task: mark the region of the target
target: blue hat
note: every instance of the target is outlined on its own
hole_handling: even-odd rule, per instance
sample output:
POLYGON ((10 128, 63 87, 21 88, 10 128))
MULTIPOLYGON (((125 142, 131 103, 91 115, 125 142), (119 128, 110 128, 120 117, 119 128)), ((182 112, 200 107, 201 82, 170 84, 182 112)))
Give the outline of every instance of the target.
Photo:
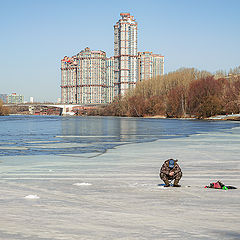
POLYGON ((169 168, 173 168, 174 166, 175 161, 172 159, 170 159, 169 162, 169 168))

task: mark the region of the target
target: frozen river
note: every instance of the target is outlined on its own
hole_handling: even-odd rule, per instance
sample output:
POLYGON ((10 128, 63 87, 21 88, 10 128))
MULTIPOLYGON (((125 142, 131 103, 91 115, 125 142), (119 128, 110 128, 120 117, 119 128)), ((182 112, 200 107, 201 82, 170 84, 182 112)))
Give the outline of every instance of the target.
POLYGON ((0 239, 58 240, 97 239, 201 239, 240 239, 240 198, 239 189, 226 191, 222 190, 204 189, 210 182, 220 180, 227 185, 240 186, 240 126, 238 122, 150 119, 118 118, 91 118, 32 117, 11 116, 0 118, 0 217, 0 239), (158 174, 161 165, 167 158, 177 158, 183 171, 182 188, 162 188, 158 186, 160 182, 158 174))

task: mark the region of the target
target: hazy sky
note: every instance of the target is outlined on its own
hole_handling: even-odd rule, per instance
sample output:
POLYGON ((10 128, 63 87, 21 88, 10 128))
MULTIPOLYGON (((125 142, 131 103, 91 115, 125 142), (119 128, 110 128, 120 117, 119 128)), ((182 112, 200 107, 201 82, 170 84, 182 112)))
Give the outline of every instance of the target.
POLYGON ((131 0, 110 1, 106 0, 25 0, 0 0, 0 93, 10 93, 15 92, 23 95, 28 102, 30 96, 39 101, 56 101, 60 94, 60 61, 65 55, 70 56, 75 55, 86 47, 96 50, 104 50, 108 56, 113 56, 113 25, 119 20, 121 12, 130 12, 136 19, 138 23, 138 51, 150 51, 163 54, 165 58, 165 73, 176 70, 181 67, 192 67, 213 72, 222 69, 227 71, 240 65, 240 0, 131 0))

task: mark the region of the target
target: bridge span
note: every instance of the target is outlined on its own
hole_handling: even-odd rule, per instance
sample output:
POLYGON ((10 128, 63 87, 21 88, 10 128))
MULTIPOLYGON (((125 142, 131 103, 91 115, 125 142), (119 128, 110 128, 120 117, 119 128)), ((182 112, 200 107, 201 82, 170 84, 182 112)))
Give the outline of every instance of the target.
POLYGON ((71 115, 71 116, 75 115, 75 111, 74 113, 73 109, 84 109, 84 106, 82 105, 70 104, 72 105, 68 104, 48 104, 45 106, 50 107, 54 107, 59 108, 61 109, 60 114, 61 115, 71 115))
POLYGON ((55 114, 54 115, 58 114, 61 115, 65 116, 67 115, 71 116, 81 114, 87 113, 85 112, 92 109, 96 109, 101 104, 95 105, 91 105, 71 104, 64 104, 46 103, 26 103, 22 104, 4 104, 4 106, 6 106, 10 108, 16 108, 20 109, 22 108, 26 109, 24 114, 39 115, 48 115, 49 110, 53 109, 55 108, 60 110, 58 111, 54 110, 55 114))

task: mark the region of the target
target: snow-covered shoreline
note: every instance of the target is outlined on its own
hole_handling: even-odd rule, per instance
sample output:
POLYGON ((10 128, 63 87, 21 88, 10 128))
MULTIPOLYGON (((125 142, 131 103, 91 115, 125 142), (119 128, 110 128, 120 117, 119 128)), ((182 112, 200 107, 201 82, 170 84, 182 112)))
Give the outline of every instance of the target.
POLYGON ((207 119, 214 120, 236 120, 234 119, 239 120, 240 116, 240 114, 229 114, 227 115, 219 115, 210 117, 207 119))

